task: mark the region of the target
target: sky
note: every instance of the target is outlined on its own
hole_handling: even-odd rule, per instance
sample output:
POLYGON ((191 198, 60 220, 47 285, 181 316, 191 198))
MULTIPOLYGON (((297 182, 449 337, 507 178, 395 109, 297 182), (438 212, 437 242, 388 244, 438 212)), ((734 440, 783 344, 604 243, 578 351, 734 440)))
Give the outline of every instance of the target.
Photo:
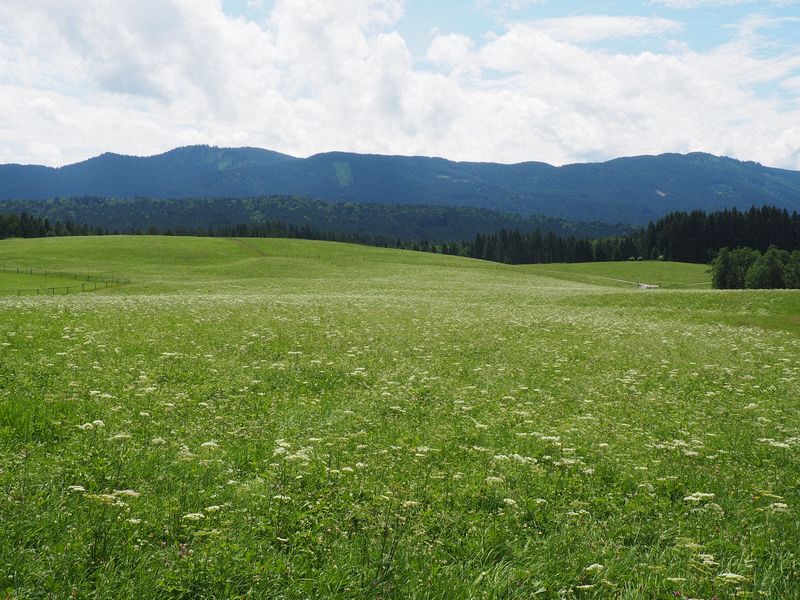
POLYGON ((190 144, 261 147, 300 156, 335 150, 369 153, 438 156, 456 160, 503 162, 540 161, 559 164, 608 160, 617 156, 702 151, 800 171, 800 0, 611 0, 596 2, 553 0, 1 0, 0 5, 0 163, 64 165, 106 152, 147 156, 190 144))

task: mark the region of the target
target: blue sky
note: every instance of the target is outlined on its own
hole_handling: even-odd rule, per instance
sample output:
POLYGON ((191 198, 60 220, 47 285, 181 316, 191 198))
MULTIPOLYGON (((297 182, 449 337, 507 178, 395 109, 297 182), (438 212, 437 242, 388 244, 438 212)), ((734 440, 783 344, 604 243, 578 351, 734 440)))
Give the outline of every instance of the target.
POLYGON ((558 164, 602 160, 624 155, 703 151, 800 170, 800 0, 669 0, 586 2, 571 0, 336 0, 50 0, 4 0, 0 5, 0 161, 62 165, 106 151, 147 155, 185 144, 252 145, 303 156, 331 150, 442 156, 456 160, 514 162, 537 160, 558 164))
MULTIPOLYGON (((678 37, 696 50, 707 50, 733 38, 737 22, 750 15, 756 14, 777 18, 800 17, 800 2, 751 2, 747 1, 711 2, 635 2, 627 1, 589 2, 569 0, 555 0, 547 2, 509 2, 442 0, 407 0, 396 29, 402 34, 415 57, 422 59, 436 32, 466 34, 478 42, 489 32, 502 32, 505 24, 513 21, 602 14, 606 15, 662 17, 678 21, 684 25, 684 32, 678 37), (690 9, 681 6, 694 5, 690 9)), ((229 14, 255 20, 263 20, 274 6, 275 1, 225 0, 222 5, 229 14)), ((786 24, 773 30, 777 41, 795 43, 800 39, 800 27, 786 24)), ((647 46, 639 40, 635 46, 623 43, 609 44, 610 49, 624 52, 635 51, 647 46)), ((660 40, 652 40, 652 49, 661 49, 660 40)))

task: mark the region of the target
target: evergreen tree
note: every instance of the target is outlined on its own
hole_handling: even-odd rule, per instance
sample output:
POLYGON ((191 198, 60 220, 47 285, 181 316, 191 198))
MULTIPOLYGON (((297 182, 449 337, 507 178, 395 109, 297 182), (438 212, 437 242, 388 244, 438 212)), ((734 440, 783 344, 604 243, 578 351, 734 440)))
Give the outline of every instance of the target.
POLYGON ((733 256, 728 248, 722 248, 712 263, 712 287, 719 289, 730 289, 736 287, 733 256))

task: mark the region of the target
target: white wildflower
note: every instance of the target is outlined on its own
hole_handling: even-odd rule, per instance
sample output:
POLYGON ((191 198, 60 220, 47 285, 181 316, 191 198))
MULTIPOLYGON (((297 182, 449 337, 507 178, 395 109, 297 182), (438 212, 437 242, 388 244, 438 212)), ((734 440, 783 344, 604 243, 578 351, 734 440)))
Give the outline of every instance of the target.
POLYGON ((711 499, 715 498, 715 494, 713 493, 694 492, 691 495, 684 498, 684 501, 693 502, 700 502, 707 499, 711 499))
POLYGON ((117 506, 126 506, 124 502, 123 502, 115 496, 111 494, 88 494, 87 498, 106 504, 117 506))
POLYGON ((747 578, 739 574, 729 572, 717 574, 717 580, 720 580, 726 583, 737 584, 745 583, 747 580, 747 578))
POLYGON ((288 455, 285 460, 290 461, 298 461, 308 464, 310 461, 313 450, 310 446, 308 447, 304 447, 299 450, 298 451, 288 455))
POLYGON ((585 572, 592 573, 598 573, 602 572, 605 568, 605 566, 601 564, 597 563, 595 563, 588 566, 584 569, 585 572))
POLYGON ((702 554, 698 554, 698 562, 705 566, 718 566, 718 562, 716 562, 715 557, 710 554, 704 554, 700 553, 702 554))

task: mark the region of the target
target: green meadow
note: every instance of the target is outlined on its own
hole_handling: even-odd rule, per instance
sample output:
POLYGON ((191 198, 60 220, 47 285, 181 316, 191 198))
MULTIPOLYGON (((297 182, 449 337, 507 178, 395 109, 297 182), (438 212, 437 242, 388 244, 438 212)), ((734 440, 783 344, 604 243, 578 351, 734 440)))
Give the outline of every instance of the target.
POLYGON ((576 281, 614 287, 628 287, 642 285, 669 288, 706 289, 710 288, 710 277, 708 265, 654 261, 625 261, 623 262, 608 262, 565 264, 543 264, 524 267, 528 272, 571 281, 576 281))
POLYGON ((800 596, 800 291, 710 291, 705 266, 653 262, 586 265, 508 266, 447 256, 300 240, 133 237, 0 240, 0 265, 130 278, 129 285, 66 296, 0 296, 0 596, 4 598, 717 598, 795 598, 800 596), (639 290, 630 282, 661 286, 639 290))
POLYGON ((41 294, 58 292, 65 293, 66 289, 71 287, 73 292, 79 291, 81 283, 85 283, 85 279, 78 280, 72 277, 45 274, 44 272, 36 272, 32 274, 9 272, 0 272, 0 295, 36 294, 38 290, 41 294))

